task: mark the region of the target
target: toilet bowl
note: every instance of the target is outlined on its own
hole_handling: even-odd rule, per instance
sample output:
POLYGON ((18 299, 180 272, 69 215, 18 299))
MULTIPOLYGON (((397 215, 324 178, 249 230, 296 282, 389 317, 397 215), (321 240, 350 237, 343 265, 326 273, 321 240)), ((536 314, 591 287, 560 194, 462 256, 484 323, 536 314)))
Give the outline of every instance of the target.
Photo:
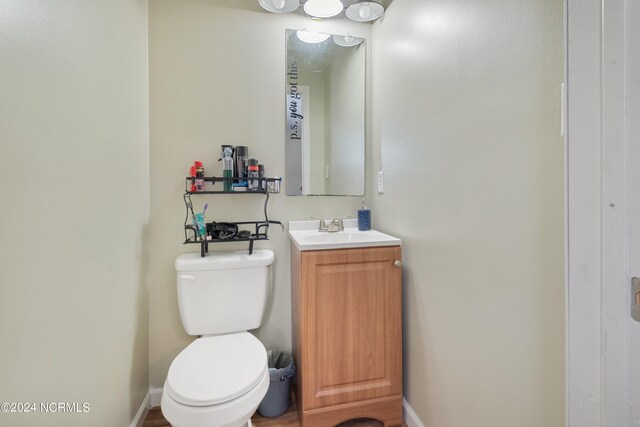
POLYGON ((163 415, 175 427, 239 427, 244 426, 256 410, 267 391, 269 384, 266 352, 263 345, 254 336, 247 332, 233 334, 199 338, 184 349, 172 363, 164 386, 161 404, 163 415))
POLYGON ((176 260, 179 306, 181 319, 187 333, 200 336, 179 353, 170 366, 161 399, 161 409, 165 418, 174 427, 241 427, 247 424, 267 392, 270 380, 268 371, 266 350, 260 341, 247 331, 260 326, 267 304, 271 278, 271 265, 275 259, 271 250, 255 250, 251 256, 245 251, 211 253, 205 257, 195 254, 180 255, 176 260))

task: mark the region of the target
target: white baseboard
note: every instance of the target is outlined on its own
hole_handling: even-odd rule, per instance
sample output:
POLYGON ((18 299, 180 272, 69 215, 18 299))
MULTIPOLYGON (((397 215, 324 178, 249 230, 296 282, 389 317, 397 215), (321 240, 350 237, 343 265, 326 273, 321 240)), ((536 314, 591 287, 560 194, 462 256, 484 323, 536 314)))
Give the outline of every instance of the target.
POLYGON ((161 398, 163 389, 162 387, 158 387, 150 386, 150 401, 149 403, 150 407, 156 407, 160 406, 161 402, 161 398))
POLYGON ((425 427, 425 426, 411 407, 407 401, 403 397, 403 417, 407 427, 425 427))
POLYGON ((135 416, 130 425, 130 427, 142 427, 147 415, 149 411, 150 391, 147 392, 135 416))
MULTIPOLYGON (((403 418, 408 427, 425 427, 425 426, 411 407, 407 401, 403 398, 402 400, 403 404, 403 418)), ((145 397, 143 404, 147 403, 146 407, 145 416, 148 411, 149 407, 156 407, 160 406, 163 388, 150 386, 150 390, 145 397)), ((133 423, 132 422, 131 427, 141 427, 133 423)), ((144 420, 143 416, 142 420, 144 420)))

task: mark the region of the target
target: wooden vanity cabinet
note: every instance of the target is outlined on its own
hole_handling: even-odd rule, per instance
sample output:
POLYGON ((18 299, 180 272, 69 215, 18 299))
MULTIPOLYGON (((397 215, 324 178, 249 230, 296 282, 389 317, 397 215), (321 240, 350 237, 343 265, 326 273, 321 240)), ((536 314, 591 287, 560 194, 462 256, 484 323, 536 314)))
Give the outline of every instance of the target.
POLYGON ((401 251, 399 246, 311 251, 300 251, 292 243, 292 314, 293 352, 298 371, 296 381, 296 397, 300 427, 332 427, 344 421, 355 418, 372 418, 383 422, 385 426, 402 426, 402 314, 401 251))

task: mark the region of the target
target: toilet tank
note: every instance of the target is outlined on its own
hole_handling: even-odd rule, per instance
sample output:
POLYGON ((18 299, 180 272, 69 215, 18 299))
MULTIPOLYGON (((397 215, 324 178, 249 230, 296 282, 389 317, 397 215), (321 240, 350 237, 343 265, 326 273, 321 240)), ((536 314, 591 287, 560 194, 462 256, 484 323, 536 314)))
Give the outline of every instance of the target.
POLYGON ((244 331, 258 328, 261 324, 268 300, 271 282, 271 265, 275 259, 272 250, 254 250, 251 256, 247 251, 225 252, 211 252, 202 258, 199 253, 181 255, 176 259, 178 302, 181 319, 186 332, 191 335, 213 335, 244 331))

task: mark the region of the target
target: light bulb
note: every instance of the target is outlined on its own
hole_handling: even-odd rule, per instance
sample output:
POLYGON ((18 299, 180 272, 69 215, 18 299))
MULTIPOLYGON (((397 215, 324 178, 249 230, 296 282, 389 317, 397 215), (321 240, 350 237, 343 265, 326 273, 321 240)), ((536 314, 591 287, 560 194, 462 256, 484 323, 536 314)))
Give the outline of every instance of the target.
POLYGON ((380 4, 376 2, 372 1, 360 1, 349 6, 347 9, 345 14, 347 18, 357 22, 363 22, 372 21, 378 18, 382 15, 384 11, 384 7, 380 4))
POLYGON ((364 19, 368 19, 371 13, 371 8, 368 6, 364 6, 360 8, 359 13, 360 18, 364 19))
POLYGON ((279 14, 288 13, 295 11, 300 5, 299 0, 258 0, 259 5, 264 9, 270 12, 279 14))
POLYGON ((341 13, 343 9, 343 5, 341 1, 337 0, 308 0, 304 5, 304 11, 310 16, 323 19, 332 17, 341 13))
POLYGON ((348 35, 344 36, 334 35, 333 38, 333 42, 337 45, 343 47, 353 47, 358 45, 364 41, 364 39, 355 37, 348 35))
POLYGON ((316 43, 320 43, 328 39, 330 36, 329 34, 321 33, 316 33, 304 31, 297 31, 296 34, 299 40, 303 41, 303 42, 312 44, 316 43))

